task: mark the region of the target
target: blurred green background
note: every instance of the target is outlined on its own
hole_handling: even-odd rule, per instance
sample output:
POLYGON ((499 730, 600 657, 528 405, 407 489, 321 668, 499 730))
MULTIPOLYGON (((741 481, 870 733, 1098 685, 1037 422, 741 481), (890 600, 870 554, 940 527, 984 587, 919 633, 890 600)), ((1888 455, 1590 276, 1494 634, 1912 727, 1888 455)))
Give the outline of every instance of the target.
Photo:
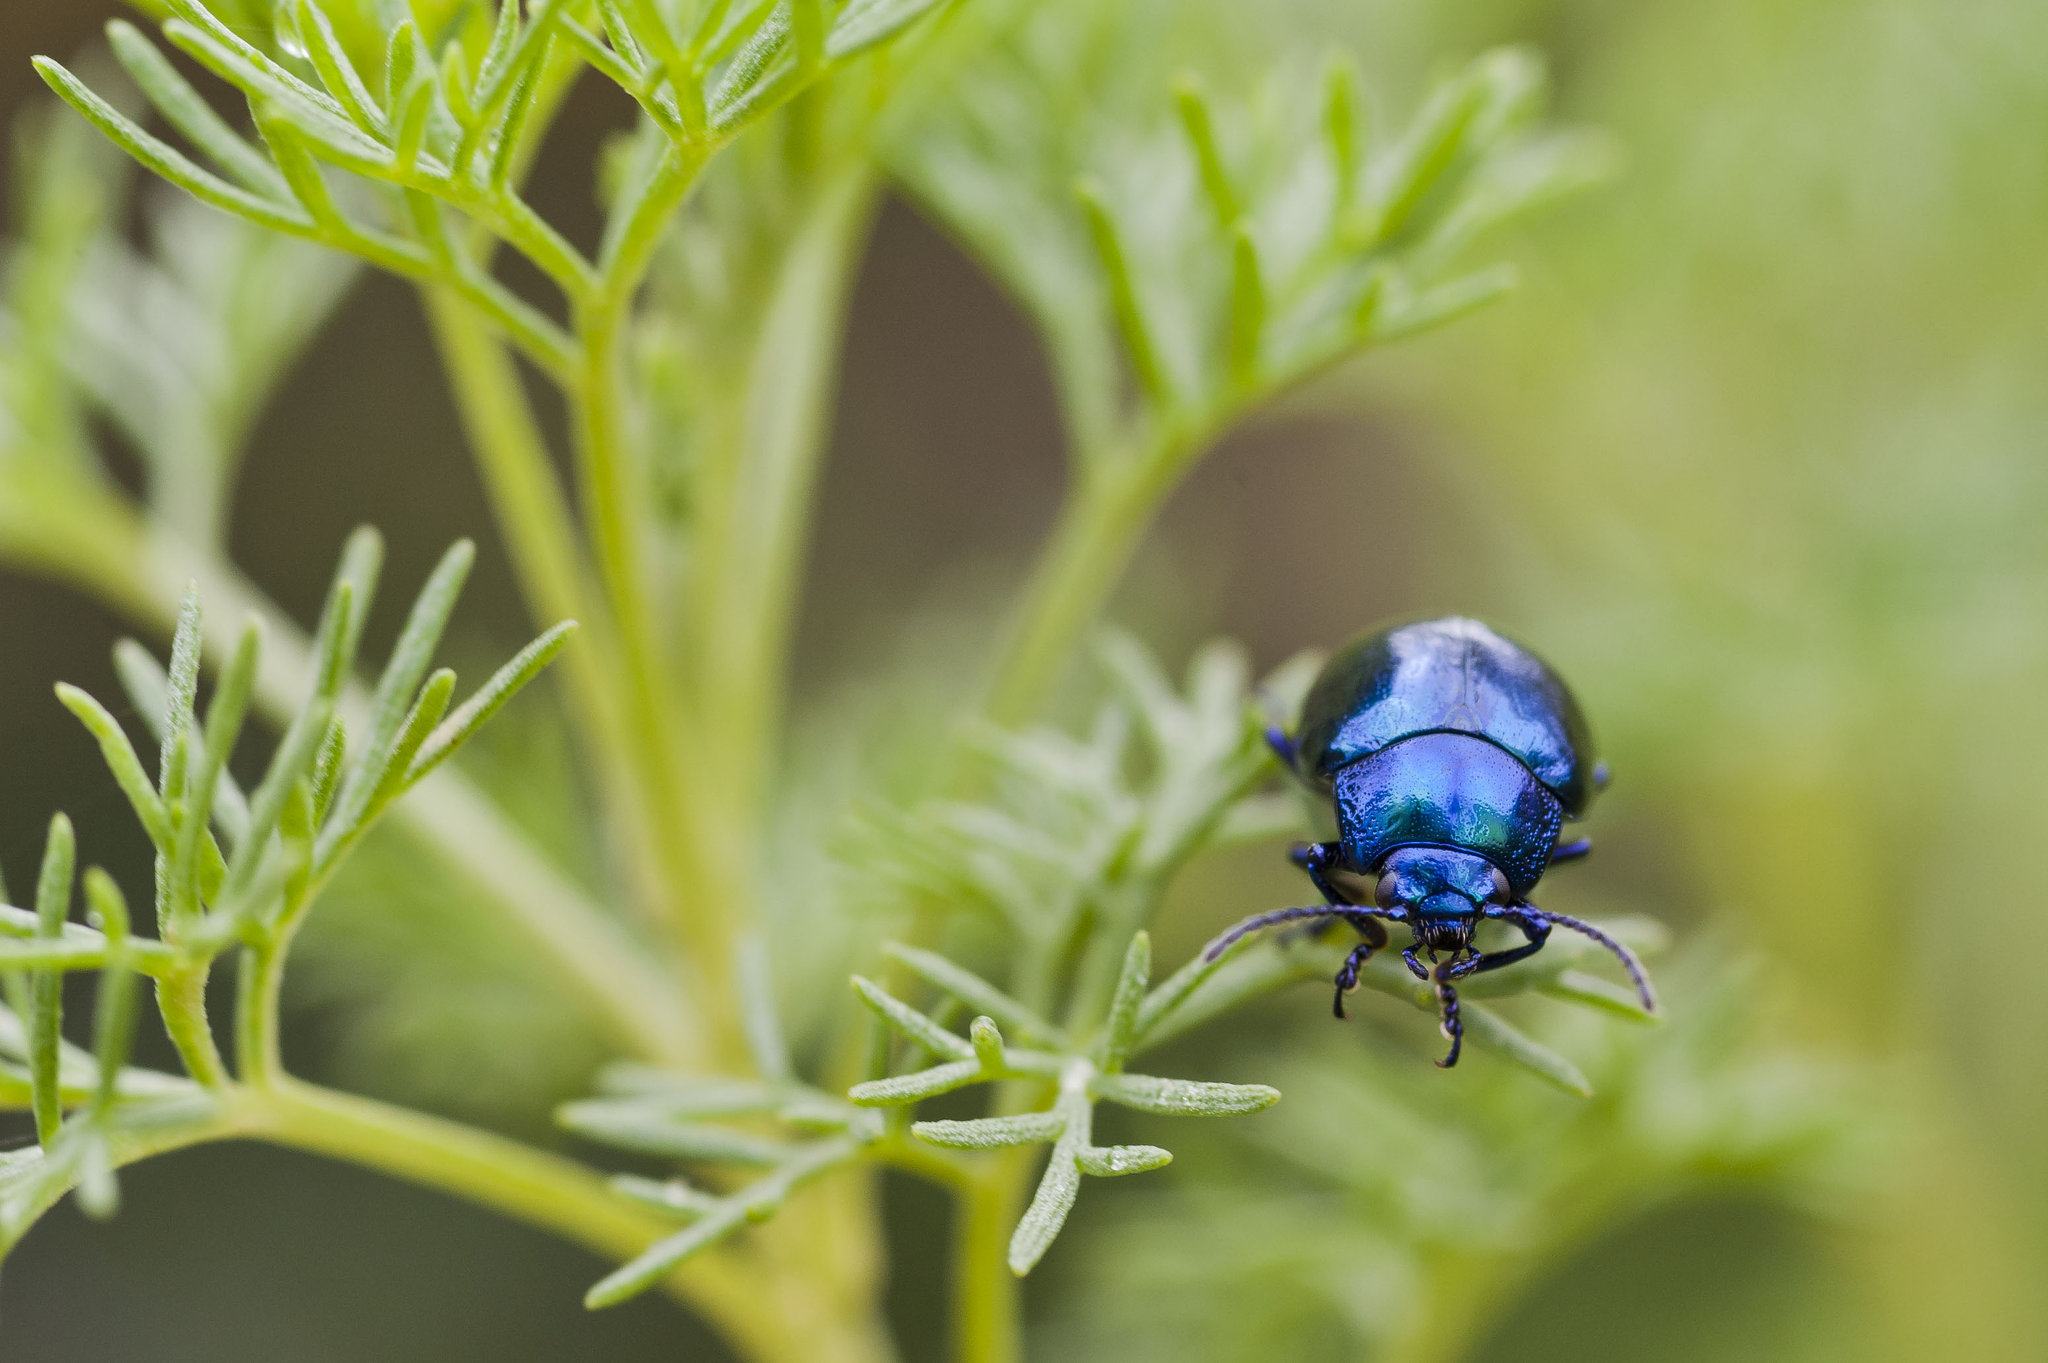
MULTIPOLYGON (((1542 1273, 1478 1349, 1484 1359, 2043 1358, 2048 1211, 2048 993, 2035 978, 2036 853, 2048 800, 2048 8, 2025 0, 1328 4, 1276 7, 1273 20, 1352 41, 1390 106, 1408 108, 1428 74, 1494 41, 1527 41, 1551 60, 1562 117, 1609 130, 1622 152, 1618 179, 1545 215, 1512 246, 1527 286, 1479 319, 1337 374, 1223 448, 1178 496, 1123 593, 1118 614, 1172 654, 1217 631, 1243 637, 1263 664, 1399 611, 1468 610, 1535 640, 1577 685, 1619 779, 1597 817, 1583 893, 1765 956, 1750 1002, 1781 1039, 1812 1047, 1876 1090, 1873 1174, 1827 1216, 1806 1217, 1720 1189, 1639 1210, 1542 1273)), ((577 1252, 463 1206, 290 1155, 236 1146, 141 1166, 112 1226, 56 1213, 0 1276, 0 1357, 40 1360, 670 1358, 715 1356, 664 1302, 588 1318, 575 1304, 593 1269, 577 1252)), ((895 204, 884 212, 857 294, 799 659, 799 694, 824 695, 930 611, 1010 580, 1056 505, 1058 420, 1031 333, 998 292, 935 230, 895 204)), ((524 626, 408 292, 368 278, 317 346, 321 383, 293 382, 263 424, 237 504, 234 550, 256 581, 304 617, 348 526, 374 520, 392 543, 392 580, 416 579, 448 537, 475 534, 487 550, 463 619, 478 638, 516 643, 524 626)), ((113 619, 65 590, 0 577, 0 862, 27 867, 50 809, 67 808, 100 858, 125 818, 86 741, 48 696, 58 677, 110 694, 113 619)), ((43 98, 27 56, 77 52, 117 8, 94 0, 9 0, 0 28, 0 116, 43 98)), ((1174 905, 1172 956, 1230 914, 1292 891, 1280 869, 1230 862, 1174 905)), ((618 110, 577 104, 538 177, 550 216, 588 224, 587 151, 618 110)), ((1052 1358, 1080 1287, 1055 1263, 1031 1299, 1052 1358)), ((1330 1044, 1294 998, 1236 1025, 1272 1027, 1268 1048, 1330 1044)), ((892 1211, 903 1244, 928 1244, 936 1204, 899 1188, 892 1211)), ((318 1070, 327 1034, 313 1012, 295 1038, 294 1062, 318 1070)), ((1115 1197, 1077 1222, 1084 1234, 1115 1234, 1115 1197)))

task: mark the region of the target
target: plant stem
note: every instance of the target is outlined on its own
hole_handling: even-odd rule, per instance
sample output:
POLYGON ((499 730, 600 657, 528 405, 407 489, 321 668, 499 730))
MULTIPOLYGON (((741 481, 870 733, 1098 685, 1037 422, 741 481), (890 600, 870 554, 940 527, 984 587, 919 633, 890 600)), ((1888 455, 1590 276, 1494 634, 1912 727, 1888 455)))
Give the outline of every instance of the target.
POLYGON ((564 663, 592 740, 616 745, 621 742, 615 702, 601 680, 617 651, 602 601, 589 591, 588 570, 568 506, 516 368, 500 342, 471 307, 443 287, 430 285, 419 290, 464 425, 533 623, 541 628, 568 617, 581 621, 584 637, 564 663))
POLYGON ((661 657, 645 582, 645 563, 641 543, 641 516, 646 503, 631 424, 623 365, 624 330, 630 320, 631 306, 666 225, 704 163, 700 157, 670 149, 623 219, 608 229, 598 284, 576 307, 575 328, 585 350, 572 393, 578 404, 578 452, 584 484, 585 510, 601 578, 612 600, 628 666, 648 673, 635 684, 650 683, 659 673, 661 657))
POLYGON ((762 1299, 756 1309, 775 1313, 789 1332, 809 1342, 803 1363, 893 1363, 895 1351, 879 1299, 886 1253, 882 1242, 875 1173, 859 1157, 810 1185, 754 1234, 752 1244, 759 1256, 758 1283, 762 1299))
POLYGON ((786 691, 786 662, 798 596, 813 491, 837 367, 851 268, 876 196, 874 170, 858 162, 821 186, 786 248, 737 401, 729 450, 708 462, 698 506, 696 563, 692 580, 693 698, 701 731, 693 746, 727 806, 759 820, 786 691))
MULTIPOLYGON (((873 166, 857 161, 820 183, 785 245, 735 401, 728 448, 706 461, 705 486, 696 498, 687 699, 694 789, 718 796, 687 803, 700 914, 722 904, 732 914, 750 912, 762 889, 756 877, 776 737, 785 704, 787 662, 817 470, 822 453, 853 267, 876 198, 873 166)), ((875 1174, 848 1170, 814 1188, 759 1232, 770 1308, 812 1339, 808 1363, 881 1363, 895 1355, 879 1307, 883 1254, 875 1174)))
POLYGON ((613 1194, 597 1174, 572 1162, 473 1128, 279 1076, 268 1092, 237 1091, 235 1133, 322 1154, 475 1200, 523 1221, 547 1226, 612 1258, 636 1253, 669 1226, 613 1194))
POLYGON ((210 962, 200 961, 185 969, 164 975, 156 983, 157 1002, 168 1034, 190 1076, 208 1089, 218 1089, 230 1083, 229 1073, 213 1039, 206 1015, 206 990, 210 962))
MULTIPOLYGON (((600 1176, 576 1163, 473 1128, 279 1076, 268 1091, 234 1089, 229 1128, 218 1134, 253 1138, 333 1157, 477 1202, 519 1220, 551 1230, 610 1259, 629 1258, 674 1227, 612 1192, 600 1176)), ((748 1357, 779 1362, 807 1358, 805 1341, 790 1336, 774 1313, 761 1311, 751 1273, 730 1252, 697 1256, 666 1282, 668 1290, 700 1312, 748 1357)))
POLYGON ((283 1071, 279 1038, 279 1016, 284 950, 281 944, 267 942, 264 946, 244 948, 239 958, 236 1010, 236 1065, 239 1081, 254 1088, 267 1089, 283 1071))
POLYGON ((1095 621, 1123 575, 1164 494, 1171 488, 1177 462, 1150 453, 1133 461, 1076 461, 1080 474, 1063 507, 1060 519, 1026 586, 985 706, 986 717, 997 726, 1014 727, 1032 718, 1058 680, 1061 667, 1073 656, 1079 639, 1095 621))
POLYGON ((660 920, 686 955, 683 965, 718 1064, 743 1067, 747 1056, 730 979, 735 907, 705 873, 693 835, 699 818, 691 806, 694 784, 683 779, 696 765, 674 723, 677 691, 661 629, 654 615, 646 554, 642 545, 643 517, 648 502, 624 370, 624 349, 633 301, 666 226, 703 164, 702 150, 672 148, 608 230, 599 265, 600 283, 576 308, 575 324, 584 355, 572 392, 577 420, 577 444, 589 534, 619 634, 626 728, 638 739, 640 789, 653 835, 652 863, 636 868, 657 904, 660 920))
MULTIPOLYGON (((1028 578, 984 707, 984 716, 1000 727, 1013 727, 1032 718, 1060 679, 1059 673, 1114 592, 1160 506, 1206 449, 1250 410, 1264 393, 1241 389, 1200 410, 1156 415, 1135 433, 1082 440, 1069 454, 1074 478, 1058 521, 1028 578)), ((1301 363, 1271 385, 1275 390, 1296 383, 1337 358, 1332 354, 1301 363)), ((1092 410, 1096 403, 1073 392, 1085 379, 1062 376, 1070 414, 1092 410)), ((1071 414, 1076 430, 1093 429, 1071 414)))
POLYGON ((150 533, 132 503, 53 449, 12 457, 0 490, 0 552, 11 566, 71 584, 106 603, 168 633, 175 618, 177 588, 168 591, 148 578, 150 533), (163 613, 166 596, 171 597, 168 616, 163 613))
MULTIPOLYGON (((629 1259, 674 1229, 674 1223, 613 1192, 601 1175, 571 1160, 475 1128, 314 1085, 279 1073, 264 1087, 230 1083, 202 1097, 195 1093, 189 1110, 110 1132, 111 1153, 117 1166, 205 1143, 248 1138, 321 1155, 469 1200, 582 1245, 609 1261, 629 1259)), ((699 1314, 743 1357, 761 1363, 808 1363, 827 1358, 854 1363, 884 1363, 887 1354, 818 1350, 819 1339, 764 1300, 762 1268, 744 1246, 726 1246, 695 1256, 663 1282, 664 1291, 699 1314)), ((43 1206, 16 1210, 32 1218, 67 1190, 53 1181, 42 1190, 43 1206)))
POLYGON ((1022 1191, 1037 1152, 1025 1147, 991 1153, 987 1165, 962 1187, 956 1211, 955 1266, 956 1353, 959 1363, 1020 1363, 1022 1356, 1020 1283, 1008 1266, 1008 1245, 1023 1205, 1022 1191))
POLYGON ((563 659, 570 709, 608 811, 618 815, 620 841, 649 901, 656 900, 659 831, 637 792, 643 755, 626 721, 619 646, 608 603, 593 587, 583 548, 517 370, 505 348, 471 307, 445 289, 429 286, 420 292, 473 453, 509 550, 532 621, 539 628, 569 617, 581 621, 584 635, 563 659))
MULTIPOLYGON (((727 419, 717 424, 729 435, 704 460, 695 506, 684 719, 695 797, 681 811, 698 916, 721 911, 729 921, 752 917, 763 890, 759 874, 772 770, 787 688, 787 660, 815 487, 854 260, 876 197, 873 167, 857 162, 820 185, 786 245, 727 419)), ((714 942, 705 950, 731 950, 714 942)))

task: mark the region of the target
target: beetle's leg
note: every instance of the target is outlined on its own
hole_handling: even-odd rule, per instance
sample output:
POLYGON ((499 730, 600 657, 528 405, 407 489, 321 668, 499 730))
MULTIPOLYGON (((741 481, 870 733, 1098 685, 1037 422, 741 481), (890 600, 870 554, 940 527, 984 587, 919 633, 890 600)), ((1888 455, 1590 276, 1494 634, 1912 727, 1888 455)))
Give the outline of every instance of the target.
POLYGON ((1289 860, 1305 872, 1330 905, 1351 906, 1354 902, 1329 879, 1328 871, 1343 865, 1344 855, 1341 843, 1296 843, 1289 851, 1289 860))
POLYGON ((1525 903, 1511 908, 1499 915, 1519 923, 1525 920, 1564 926, 1585 935, 1606 948, 1617 957, 1636 989, 1645 1011, 1656 1012, 1656 998, 1648 977, 1639 960, 1630 949, 1601 930, 1582 920, 1567 915, 1539 909, 1532 904, 1525 903))
POLYGON ((1549 857, 1549 864, 1553 865, 1582 858, 1589 854, 1593 846, 1590 838, 1580 838, 1569 842, 1559 843, 1554 846, 1549 857))
POLYGON ((1551 931, 1549 921, 1523 915, 1510 908, 1487 910, 1486 916, 1504 920, 1518 928, 1527 940, 1525 945, 1507 950, 1479 954, 1461 963, 1463 968, 1456 971, 1459 976, 1493 970, 1527 958, 1542 949, 1551 931))
POLYGON ((1377 948, 1384 945, 1387 939, 1383 929, 1373 923, 1378 938, 1375 942, 1370 935, 1354 947, 1335 977, 1334 1016, 1340 1020, 1345 1020, 1344 997, 1357 988, 1359 972, 1377 948))
POLYGON ((1274 725, 1266 728, 1264 735, 1265 741, 1280 762, 1291 772, 1297 772, 1298 750, 1294 742, 1280 726, 1274 725))
POLYGON ((1442 1033, 1450 1040, 1450 1050, 1444 1059, 1436 1062, 1438 1067, 1447 1069, 1456 1066, 1461 1050, 1463 1030, 1459 1002, 1455 988, 1445 979, 1439 977, 1436 987, 1440 1008, 1442 1033))

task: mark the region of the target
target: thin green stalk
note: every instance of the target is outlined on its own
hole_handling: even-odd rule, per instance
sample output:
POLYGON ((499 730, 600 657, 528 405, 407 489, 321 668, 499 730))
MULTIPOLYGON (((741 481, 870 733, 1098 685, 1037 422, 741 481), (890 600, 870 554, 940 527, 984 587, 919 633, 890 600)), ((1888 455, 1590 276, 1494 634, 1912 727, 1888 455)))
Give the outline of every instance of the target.
POLYGON ((129 501, 52 450, 33 450, 16 457, 7 472, 7 494, 0 497, 0 546, 10 567, 69 583, 105 603, 169 634, 177 603, 170 599, 170 615, 163 614, 167 594, 161 583, 148 579, 150 531, 129 501))
MULTIPOLYGON (((613 1191, 602 1175, 562 1156, 540 1151, 498 1135, 277 1074, 265 1087, 226 1083, 184 1119, 111 1132, 111 1154, 117 1166, 206 1143, 246 1138, 326 1156, 468 1200, 563 1237, 609 1260, 628 1260, 674 1228, 672 1223, 613 1191)), ((662 1282, 665 1291, 704 1318, 742 1357, 761 1363, 812 1363, 818 1342, 766 1304, 758 1265, 743 1245, 698 1255, 662 1282)), ((65 1189, 52 1183, 45 1194, 53 1202, 65 1189)))
POLYGON ((238 1080, 252 1088, 269 1089, 283 1073, 279 1035, 279 1016, 285 947, 280 942, 245 948, 239 958, 236 1009, 236 1064, 238 1080))
MULTIPOLYGON (((663 830, 652 794, 666 778, 663 757, 652 753, 632 725, 635 696, 613 607, 596 579, 517 372, 475 309, 442 285, 422 284, 421 295, 449 382, 535 625, 572 617, 583 624, 583 637, 565 661, 571 709, 592 752, 608 809, 620 818, 630 881, 658 920, 663 916, 663 830)), ((560 48, 544 58, 540 82, 507 165, 499 196, 523 207, 517 191, 582 64, 560 48)), ((565 295, 584 317, 594 316, 610 288, 610 275, 576 257, 569 277, 558 277, 565 295)), ((487 269, 498 240, 480 223, 470 234, 479 269, 487 269)), ((577 372, 551 373, 572 403, 578 399, 577 372)), ((628 304, 638 283, 634 279, 620 291, 628 304)), ((672 205, 653 221, 658 228, 672 205)))
MULTIPOLYGON (((1156 418, 1149 435, 1082 445, 1069 456, 1074 477, 1054 531, 1037 559, 1022 595, 985 704, 985 717, 999 726, 1012 727, 1030 720, 1059 680, 1060 666, 1073 655, 1113 594, 1162 504, 1209 446, 1254 407, 1264 394, 1241 388, 1196 411, 1156 418)), ((1349 351, 1338 349, 1302 361, 1270 385, 1276 391, 1297 384, 1349 351)))
MULTIPOLYGON (((1020 1281, 1009 1265, 1010 1241, 1029 1198, 1042 1153, 1033 1147, 1013 1147, 983 1154, 957 1194, 953 1291, 957 1354, 962 1363, 1020 1363, 1024 1355, 1020 1281)), ((1043 1110, 1055 1087, 1042 1079, 1017 1079, 997 1085, 989 1111, 994 1116, 1043 1110)), ((1048 990, 1025 1001, 1043 1014, 1051 1009, 1048 990)), ((1027 959, 1027 969, 1050 983, 1051 969, 1033 969, 1027 959)), ((1027 951, 1043 967, 1044 950, 1027 951)))
POLYGON ((765 1309, 777 1313, 786 1329, 810 1341, 805 1363, 894 1363, 896 1355, 880 1298, 886 1259, 879 1212, 877 1178, 863 1154, 808 1186, 755 1232, 750 1247, 756 1251, 765 1309))
POLYGON ((654 612, 642 539, 644 494, 624 370, 625 331, 633 302, 664 230, 704 162, 697 151, 671 149, 626 213, 608 232, 600 263, 600 286, 574 312, 583 357, 572 393, 577 417, 578 449, 589 534, 620 639, 627 728, 639 737, 640 775, 659 862, 665 925, 686 953, 690 987, 711 1034, 712 1053, 728 1064, 744 1065, 747 1056, 727 967, 734 947, 733 907, 701 864, 692 834, 698 823, 683 775, 693 764, 673 721, 676 690, 661 630, 654 612))
MULTIPOLYGON (((239 1090, 237 1134, 330 1156, 468 1199, 562 1235, 610 1259, 628 1259, 674 1227, 613 1192, 600 1175, 574 1162, 480 1130, 282 1077, 262 1096, 239 1090)), ((729 1252, 698 1255, 667 1281, 668 1290, 700 1312, 747 1357, 783 1363, 809 1358, 807 1341, 789 1336, 776 1312, 759 1310, 759 1286, 739 1256, 729 1252)))
POLYGON ((956 1209, 955 1272, 956 1355, 961 1363, 1019 1363, 1023 1357, 1019 1281, 1008 1265, 1009 1243, 1025 1201, 1024 1192, 1040 1151, 1022 1147, 991 1153, 987 1163, 961 1191, 956 1209))
MULTIPOLYGON (((542 627, 562 618, 578 618, 585 632, 578 651, 608 657, 614 646, 592 644, 610 628, 588 587, 588 570, 565 496, 556 480, 545 444, 516 367, 473 310, 443 286, 428 286, 420 292, 468 436, 533 621, 542 627)), ((602 694, 586 699, 592 707, 602 702, 602 694)))
MULTIPOLYGON (((613 1192, 602 1178, 579 1164, 464 1126, 284 1078, 258 1111, 258 1128, 246 1134, 337 1157, 464 1197, 559 1234, 612 1259, 628 1259, 675 1227, 613 1192)), ((783 1272, 759 1245, 745 1244, 697 1255, 664 1282, 668 1291, 700 1313, 742 1356, 765 1363, 887 1363, 893 1355, 869 1293, 850 1311, 816 1299, 843 1275, 848 1264, 832 1255, 840 1237, 798 1235, 803 1208, 829 1216, 831 1185, 814 1188, 760 1231, 811 1252, 783 1272)), ((863 1262, 877 1266, 874 1244, 863 1262)))
POLYGON ((447 376, 532 618, 539 627, 570 617, 582 623, 582 636, 563 660, 571 710, 606 795, 606 808, 621 815, 626 845, 642 886, 650 884, 660 860, 655 843, 660 834, 636 792, 645 755, 627 725, 617 638, 608 603, 594 588, 582 544, 515 365, 472 308, 443 288, 424 288, 422 297, 447 376))
MULTIPOLYGON (((755 871, 787 684, 787 662, 816 481, 854 260, 876 197, 874 170, 863 162, 822 187, 787 250, 731 420, 733 448, 707 462, 707 486, 695 500, 700 508, 686 661, 690 667, 688 746, 695 790, 716 792, 716 798, 693 800, 686 809, 691 870, 698 897, 727 919, 750 912, 760 892, 755 871)), ((713 940, 703 950, 729 950, 713 940)))
POLYGON ((587 514, 602 579, 613 600, 630 667, 648 666, 659 659, 645 586, 640 531, 641 495, 622 364, 624 337, 634 299, 668 223, 704 164, 703 156, 671 148, 621 220, 608 233, 600 261, 598 284, 574 308, 574 325, 583 346, 582 362, 575 375, 573 393, 579 404, 579 447, 587 514))
MULTIPOLYGON (((318 1154, 467 1199, 584 1246, 608 1260, 627 1260, 673 1229, 674 1224, 614 1192, 602 1175, 562 1156, 540 1151, 492 1133, 315 1085, 279 1073, 267 1087, 229 1084, 211 1095, 214 1106, 189 1120, 114 1133, 114 1160, 120 1166, 174 1150, 222 1140, 251 1139, 318 1154)), ((759 1272, 742 1246, 696 1256, 662 1283, 665 1291, 704 1317, 743 1357, 763 1363, 805 1363, 817 1357, 814 1341, 764 1305, 759 1272)))
POLYGON ((630 290, 615 294, 611 289, 576 313, 575 328, 582 341, 582 359, 571 390, 578 409, 578 450, 585 515, 600 574, 617 616, 629 666, 645 666, 658 659, 651 606, 646 589, 640 514, 645 502, 635 451, 623 368, 624 328, 628 319, 630 290))
POLYGON ((165 1028, 191 1078, 209 1089, 221 1089, 230 1083, 230 1075, 217 1047, 206 1015, 206 992, 210 962, 201 961, 186 969, 166 974, 156 981, 157 1000, 165 1028))
MULTIPOLYGON (((106 1135, 111 1165, 118 1167, 199 1144, 232 1138, 236 1135, 230 1115, 215 1103, 194 1104, 185 1120, 154 1122, 137 1127, 116 1127, 106 1135)), ((71 1190, 63 1181, 47 1180, 34 1189, 34 1205, 13 1207, 15 1214, 28 1221, 38 1217, 71 1190)))
POLYGON ((1076 461, 1081 472, 1064 505, 1060 519, 1025 588, 985 706, 986 717, 1000 727, 1014 727, 1030 719, 1059 679, 1060 667, 1074 655, 1078 641, 1093 624, 1124 573, 1182 461, 1150 454, 1128 461, 1076 461))
POLYGON ((753 814, 764 801, 775 731, 786 699, 786 669, 817 472, 824 445, 854 260, 875 201, 876 179, 872 166, 857 162, 821 188, 787 252, 750 366, 736 427, 740 451, 712 462, 726 476, 700 500, 698 563, 693 574, 693 691, 707 757, 729 802, 753 814))
POLYGON ((682 842, 692 824, 684 807, 689 793, 681 773, 690 766, 674 723, 676 687, 650 594, 641 520, 646 503, 629 425, 621 364, 623 305, 615 316, 581 315, 577 324, 585 339, 586 364, 573 396, 578 420, 583 499, 589 530, 619 642, 619 664, 612 680, 632 748, 639 820, 649 829, 640 844, 646 858, 632 868, 642 893, 656 909, 656 922, 693 955, 694 984, 707 989, 702 1009, 708 1016, 726 1017, 710 978, 726 957, 726 944, 711 930, 722 911, 698 902, 700 885, 682 842))
POLYGON ((459 182, 451 181, 438 187, 452 204, 472 214, 549 276, 571 303, 597 284, 591 265, 515 192, 509 189, 473 194, 459 192, 459 182))

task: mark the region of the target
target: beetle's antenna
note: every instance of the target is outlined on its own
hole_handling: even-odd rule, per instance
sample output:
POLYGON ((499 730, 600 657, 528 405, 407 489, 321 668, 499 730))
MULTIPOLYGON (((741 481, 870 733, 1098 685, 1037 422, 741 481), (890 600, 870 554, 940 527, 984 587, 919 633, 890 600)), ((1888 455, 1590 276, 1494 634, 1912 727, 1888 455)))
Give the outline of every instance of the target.
POLYGON ((1305 919, 1343 918, 1364 933, 1366 929, 1361 924, 1385 913, 1352 906, 1326 904, 1314 906, 1295 907, 1265 912, 1244 919, 1213 940, 1204 952, 1204 961, 1214 961, 1234 943, 1249 934, 1280 923, 1305 919))
POLYGON ((1536 915, 1552 923, 1566 927, 1585 935, 1605 947, 1617 957, 1634 985, 1645 1010, 1652 1013, 1657 1010, 1656 997, 1647 975, 1636 955, 1627 947, 1601 930, 1582 920, 1529 905, 1529 909, 1536 915))

